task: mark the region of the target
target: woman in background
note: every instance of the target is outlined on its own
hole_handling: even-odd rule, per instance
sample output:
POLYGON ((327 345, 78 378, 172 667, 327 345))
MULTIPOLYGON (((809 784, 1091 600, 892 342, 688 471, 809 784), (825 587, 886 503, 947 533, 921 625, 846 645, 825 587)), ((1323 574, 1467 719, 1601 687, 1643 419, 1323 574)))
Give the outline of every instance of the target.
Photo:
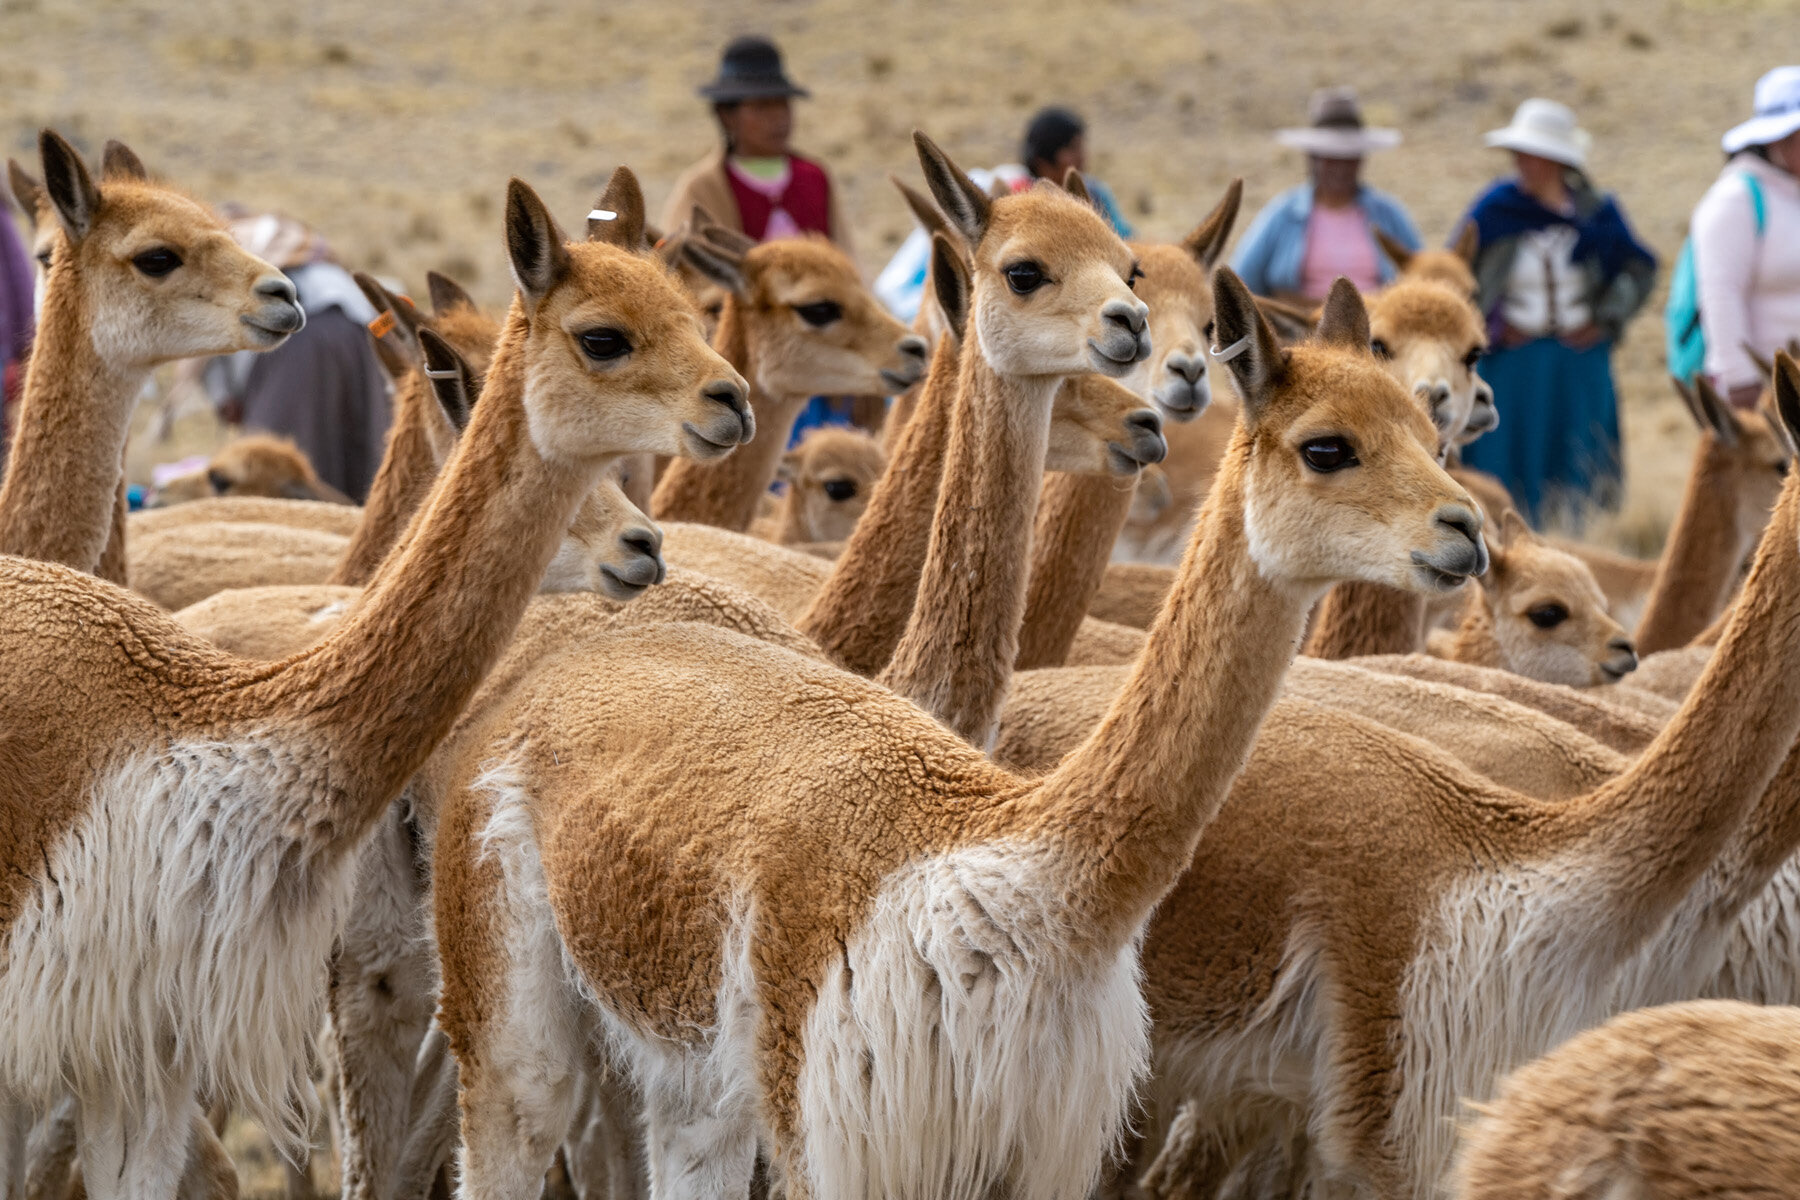
POLYGON ((1588 506, 1617 507, 1621 480, 1618 415, 1610 356, 1624 326, 1643 306, 1655 281, 1656 256, 1635 237, 1615 199, 1596 190, 1584 172, 1591 140, 1569 108, 1552 100, 1530 99, 1520 105, 1510 125, 1485 135, 1488 146, 1511 151, 1516 173, 1493 184, 1477 198, 1464 220, 1474 222, 1480 239, 1475 264, 1479 305, 1488 318, 1492 348, 1479 374, 1494 389, 1500 427, 1464 449, 1464 464, 1498 476, 1527 517, 1537 523, 1551 510, 1573 523, 1588 506))

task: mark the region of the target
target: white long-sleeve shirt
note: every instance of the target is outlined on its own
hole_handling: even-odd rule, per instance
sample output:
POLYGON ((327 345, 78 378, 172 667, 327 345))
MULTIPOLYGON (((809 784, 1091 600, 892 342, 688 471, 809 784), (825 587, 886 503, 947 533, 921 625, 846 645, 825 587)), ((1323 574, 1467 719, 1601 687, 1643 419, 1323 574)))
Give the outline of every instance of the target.
POLYGON ((1800 337, 1800 179, 1752 154, 1733 156, 1693 213, 1690 229, 1698 288, 1698 299, 1706 346, 1705 371, 1722 390, 1765 381, 1745 348, 1745 342, 1768 359, 1792 337, 1800 337), (1764 220, 1760 237, 1745 174, 1754 175, 1762 192, 1764 220))

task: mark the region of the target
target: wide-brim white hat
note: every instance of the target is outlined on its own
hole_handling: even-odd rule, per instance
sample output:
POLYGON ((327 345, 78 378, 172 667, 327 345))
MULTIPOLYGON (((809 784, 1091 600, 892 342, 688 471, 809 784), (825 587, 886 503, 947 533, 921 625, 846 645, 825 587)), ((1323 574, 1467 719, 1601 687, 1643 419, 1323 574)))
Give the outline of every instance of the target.
POLYGON ((1754 94, 1754 117, 1730 129, 1721 140, 1724 153, 1734 154, 1748 147, 1768 144, 1779 141, 1800 129, 1800 66, 1783 66, 1767 72, 1757 83, 1754 94))
POLYGON ((1567 106, 1551 100, 1535 98, 1520 103, 1509 126, 1486 133, 1484 142, 1489 146, 1534 155, 1574 168, 1584 168, 1591 145, 1591 136, 1576 124, 1573 112, 1567 106))

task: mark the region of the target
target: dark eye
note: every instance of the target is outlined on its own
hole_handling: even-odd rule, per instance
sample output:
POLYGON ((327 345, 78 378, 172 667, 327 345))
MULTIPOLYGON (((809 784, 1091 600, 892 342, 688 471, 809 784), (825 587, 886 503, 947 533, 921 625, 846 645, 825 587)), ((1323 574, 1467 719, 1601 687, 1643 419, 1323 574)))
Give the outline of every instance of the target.
POLYGON ((137 254, 132 260, 134 266, 143 274, 152 278, 160 278, 169 274, 182 265, 182 258, 175 252, 167 248, 157 248, 137 254))
POLYGON ((820 301, 812 303, 794 306, 796 313, 812 327, 824 327, 842 318, 842 306, 833 301, 820 301))
POLYGON ((1482 357, 1483 351, 1478 347, 1470 349, 1463 357, 1462 362, 1466 368, 1473 369, 1482 357))
POLYGON ((623 331, 612 328, 600 328, 586 331, 580 335, 583 350, 592 360, 605 362, 619 358, 629 353, 632 347, 623 331))
POLYGON ((1389 346, 1381 339, 1376 338, 1371 341, 1370 348, 1375 357, 1379 359, 1392 359, 1392 352, 1389 346))
POLYGON ((1029 294, 1043 285, 1046 281, 1043 271, 1039 264, 1029 261, 1025 261, 1008 266, 1004 272, 1009 286, 1016 294, 1023 295, 1029 294))
POLYGON ((231 489, 233 482, 231 478, 218 470, 209 470, 207 474, 209 484, 215 494, 223 495, 231 489))
POLYGON ((1778 476, 1786 478, 1789 468, 1789 463, 1785 458, 1776 462, 1774 468, 1778 476))
POLYGON ((1209 344, 1211 343, 1214 334, 1215 324, 1214 320, 1209 320, 1204 327, 1203 334, 1209 344))
POLYGON ((1135 284, 1145 276, 1139 264, 1134 263, 1128 276, 1126 281, 1129 288, 1135 290, 1135 284))
POLYGON ((1550 629, 1564 622, 1569 616, 1568 610, 1559 603, 1547 603, 1531 608, 1526 614, 1529 620, 1537 627, 1543 629, 1550 629))
POLYGON ((36 260, 45 271, 49 270, 51 266, 52 256, 52 250, 46 249, 35 256, 36 260))
POLYGON ((855 481, 846 479, 835 479, 824 482, 823 489, 826 495, 835 502, 842 502, 853 498, 857 493, 857 486, 855 481))
POLYGON ((1312 439, 1301 447, 1302 456, 1309 468, 1320 473, 1330 473, 1359 464, 1359 460, 1348 441, 1338 436, 1312 439))

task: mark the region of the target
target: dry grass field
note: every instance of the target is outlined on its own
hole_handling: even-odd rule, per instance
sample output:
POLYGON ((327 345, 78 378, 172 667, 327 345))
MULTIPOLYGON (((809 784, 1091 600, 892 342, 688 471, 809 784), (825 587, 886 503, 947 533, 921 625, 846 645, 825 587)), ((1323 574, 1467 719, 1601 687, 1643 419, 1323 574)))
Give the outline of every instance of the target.
MULTIPOLYGON (((1404 128, 1406 145, 1372 160, 1370 179, 1406 199, 1429 237, 1441 236, 1477 189, 1503 165, 1479 140, 1529 94, 1568 100, 1597 137, 1594 170, 1667 258, 1679 245, 1688 211, 1718 167, 1717 135, 1744 112, 1754 78, 1775 60, 1800 8, 1793 0, 1560 0, 1205 3, 1177 0, 1050 0, 872 5, 846 0, 601 4, 548 0, 245 5, 223 0, 0 0, 0 133, 8 153, 29 155, 36 127, 50 123, 91 147, 114 135, 204 196, 286 209, 324 229, 345 261, 417 283, 427 268, 445 269, 497 304, 507 291, 496 207, 507 175, 524 175, 573 221, 617 162, 634 166, 658 205, 677 172, 709 144, 711 119, 693 93, 726 36, 755 29, 777 35, 815 99, 800 108, 800 143, 835 166, 871 273, 906 231, 908 218, 884 176, 913 170, 906 133, 920 124, 971 165, 1011 158, 1022 119, 1039 103, 1065 101, 1089 114, 1094 169, 1112 184, 1146 237, 1175 236, 1203 213, 1232 174, 1244 174, 1253 206, 1298 176, 1299 158, 1270 144, 1272 129, 1298 121, 1311 87, 1344 80, 1361 87, 1370 119, 1404 128)), ((1621 352, 1631 486, 1628 515, 1611 534, 1637 549, 1654 549, 1677 493, 1692 435, 1661 374, 1659 332, 1646 317, 1621 352)), ((133 455, 134 474, 177 449, 143 443, 133 455)))
MULTIPOLYGON (((834 166, 871 276, 910 226, 886 174, 916 172, 906 134, 922 125, 969 166, 1012 158, 1024 117, 1043 102, 1068 102, 1089 116, 1092 169, 1111 183, 1144 237, 1169 238, 1190 228, 1234 174, 1245 176, 1250 210, 1299 176, 1300 158, 1271 144, 1273 129, 1300 122, 1309 90, 1324 83, 1356 83, 1372 122, 1402 127, 1406 144, 1371 161, 1368 178, 1402 197, 1434 240, 1503 163, 1479 138, 1534 93, 1569 101, 1596 138, 1593 168, 1668 263, 1679 246, 1688 212, 1719 168, 1718 135, 1746 113, 1754 78, 1794 50, 1796 0, 1496 0, 1483 4, 1438 0, 1239 0, 929 0, 885 5, 846 0, 665 0, 661 3, 314 0, 286 6, 211 0, 0 0, 0 137, 6 153, 30 160, 37 128, 51 124, 93 151, 115 135, 203 197, 285 209, 323 229, 345 262, 420 284, 428 267, 448 272, 497 305, 507 293, 498 204, 508 175, 525 176, 574 225, 616 163, 632 165, 658 207, 675 176, 715 135, 695 92, 727 36, 755 30, 776 35, 814 99, 799 108, 799 144, 834 166)), ((1630 477, 1628 512, 1607 535, 1637 551, 1654 551, 1679 493, 1693 434, 1662 373, 1659 318, 1647 314, 1620 353, 1630 477)), ((218 436, 204 416, 171 445, 138 440, 133 473, 218 436)))

